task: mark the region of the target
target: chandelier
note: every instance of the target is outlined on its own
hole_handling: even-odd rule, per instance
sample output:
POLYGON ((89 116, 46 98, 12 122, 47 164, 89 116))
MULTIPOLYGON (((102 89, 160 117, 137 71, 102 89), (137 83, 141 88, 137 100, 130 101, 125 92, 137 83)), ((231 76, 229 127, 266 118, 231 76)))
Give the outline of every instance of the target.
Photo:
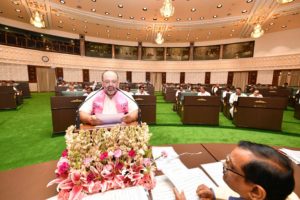
POLYGON ((264 31, 261 26, 260 24, 256 24, 254 27, 253 32, 252 30, 251 37, 253 38, 257 38, 261 37, 264 33, 264 31))
POLYGON ((45 28, 45 21, 43 19, 42 13, 41 15, 38 11, 34 11, 32 17, 30 19, 30 23, 34 26, 38 28, 45 28))
POLYGON ((161 7, 160 12, 163 17, 167 18, 171 17, 174 13, 175 9, 172 4, 172 0, 164 0, 163 6, 161 7))
POLYGON ((164 39, 161 32, 158 32, 156 36, 155 41, 157 44, 162 44, 164 41, 164 39))
POLYGON ((283 4, 293 2, 295 0, 277 0, 278 3, 283 4))

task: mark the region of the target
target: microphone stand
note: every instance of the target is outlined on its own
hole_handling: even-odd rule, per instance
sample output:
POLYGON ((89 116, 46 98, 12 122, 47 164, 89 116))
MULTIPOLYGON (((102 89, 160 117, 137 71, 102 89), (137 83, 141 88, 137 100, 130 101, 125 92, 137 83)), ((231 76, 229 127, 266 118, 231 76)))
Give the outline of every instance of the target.
POLYGON ((94 92, 94 94, 91 94, 93 95, 87 97, 78 107, 76 111, 76 117, 75 121, 76 129, 79 129, 80 127, 80 121, 79 110, 82 106, 83 104, 89 100, 104 88, 102 86, 101 88, 94 92))
POLYGON ((121 89, 118 88, 116 89, 128 98, 137 105, 138 109, 138 122, 139 126, 141 126, 142 120, 141 114, 141 110, 137 102, 121 90, 121 89))

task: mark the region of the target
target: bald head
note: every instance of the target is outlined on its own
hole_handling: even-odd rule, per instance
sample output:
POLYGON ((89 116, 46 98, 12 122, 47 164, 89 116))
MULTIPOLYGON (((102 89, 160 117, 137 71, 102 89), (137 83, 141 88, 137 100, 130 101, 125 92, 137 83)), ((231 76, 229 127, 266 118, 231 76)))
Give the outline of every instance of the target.
POLYGON ((108 71, 104 71, 102 74, 102 81, 104 81, 106 77, 110 77, 108 78, 114 77, 118 82, 119 79, 118 74, 114 71, 106 70, 108 71))
POLYGON ((108 96, 112 98, 116 93, 117 92, 117 88, 119 88, 119 78, 117 73, 113 71, 104 71, 102 75, 102 86, 105 92, 108 96))

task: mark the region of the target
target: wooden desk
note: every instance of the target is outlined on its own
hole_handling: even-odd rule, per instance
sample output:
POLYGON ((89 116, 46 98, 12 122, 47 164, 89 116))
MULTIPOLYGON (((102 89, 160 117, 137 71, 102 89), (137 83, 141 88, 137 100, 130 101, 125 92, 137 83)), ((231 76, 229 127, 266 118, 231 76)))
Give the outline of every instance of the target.
MULTIPOLYGON (((234 144, 202 144, 203 147, 210 153, 212 157, 214 157, 216 161, 219 161, 225 159, 226 155, 227 155, 238 145, 234 144)), ((300 166, 297 165, 293 163, 294 170, 295 186, 294 192, 299 196, 300 196, 300 166)), ((293 148, 287 147, 287 148, 296 150, 300 150, 300 148, 293 148)), ((277 148, 281 148, 279 147, 274 147, 277 148)))
POLYGON ((181 120, 183 124, 197 124, 214 125, 218 125, 219 123, 219 117, 220 101, 220 97, 214 96, 185 96, 185 97, 182 104, 182 109, 181 120))
POLYGON ((77 111, 79 105, 85 100, 86 96, 80 96, 76 97, 76 96, 71 97, 63 96, 54 96, 52 97, 51 98, 51 106, 52 116, 53 134, 60 133, 64 132, 69 126, 76 123, 76 109, 77 111))
POLYGON ((241 127, 254 128, 281 131, 281 127, 282 123, 284 108, 285 110, 286 103, 285 99, 281 97, 269 97, 259 98, 247 97, 243 97, 238 99, 237 105, 234 109, 234 114, 233 121, 236 126, 241 127))
POLYGON ((141 110, 141 112, 142 122, 146 122, 148 124, 156 124, 156 96, 148 95, 133 95, 134 98, 138 105, 141 110))
POLYGON ((0 86, 0 109, 16 109, 17 107, 16 94, 14 90, 13 91, 13 86, 0 86))
POLYGON ((294 116, 296 119, 300 119, 300 104, 298 103, 296 103, 295 106, 294 116))

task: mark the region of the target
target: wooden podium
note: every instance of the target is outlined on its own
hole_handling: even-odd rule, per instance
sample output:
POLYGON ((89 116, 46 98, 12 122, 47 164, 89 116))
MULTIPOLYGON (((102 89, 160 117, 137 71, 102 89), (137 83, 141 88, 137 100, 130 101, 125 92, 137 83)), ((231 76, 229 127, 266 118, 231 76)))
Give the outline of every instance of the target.
POLYGON ((75 125, 76 121, 76 111, 81 103, 85 100, 86 96, 55 96, 51 97, 51 106, 52 116, 53 134, 65 132, 65 131, 71 124, 75 125))
POLYGON ((0 109, 16 109, 17 107, 17 103, 15 91, 13 90, 13 86, 0 86, 0 109))
POLYGON ((244 98, 239 98, 234 110, 234 114, 233 121, 236 126, 241 127, 254 128, 281 131, 281 128, 283 116, 283 112, 286 106, 286 99, 281 97, 268 97, 260 98, 246 97, 242 97, 244 98))
POLYGON ((183 124, 195 124, 214 125, 218 125, 219 123, 219 117, 220 101, 220 97, 214 96, 185 96, 182 105, 181 119, 183 124))
POLYGON ((141 110, 141 112, 142 122, 146 122, 148 124, 156 124, 156 96, 146 95, 135 95, 133 96, 138 105, 141 110))

